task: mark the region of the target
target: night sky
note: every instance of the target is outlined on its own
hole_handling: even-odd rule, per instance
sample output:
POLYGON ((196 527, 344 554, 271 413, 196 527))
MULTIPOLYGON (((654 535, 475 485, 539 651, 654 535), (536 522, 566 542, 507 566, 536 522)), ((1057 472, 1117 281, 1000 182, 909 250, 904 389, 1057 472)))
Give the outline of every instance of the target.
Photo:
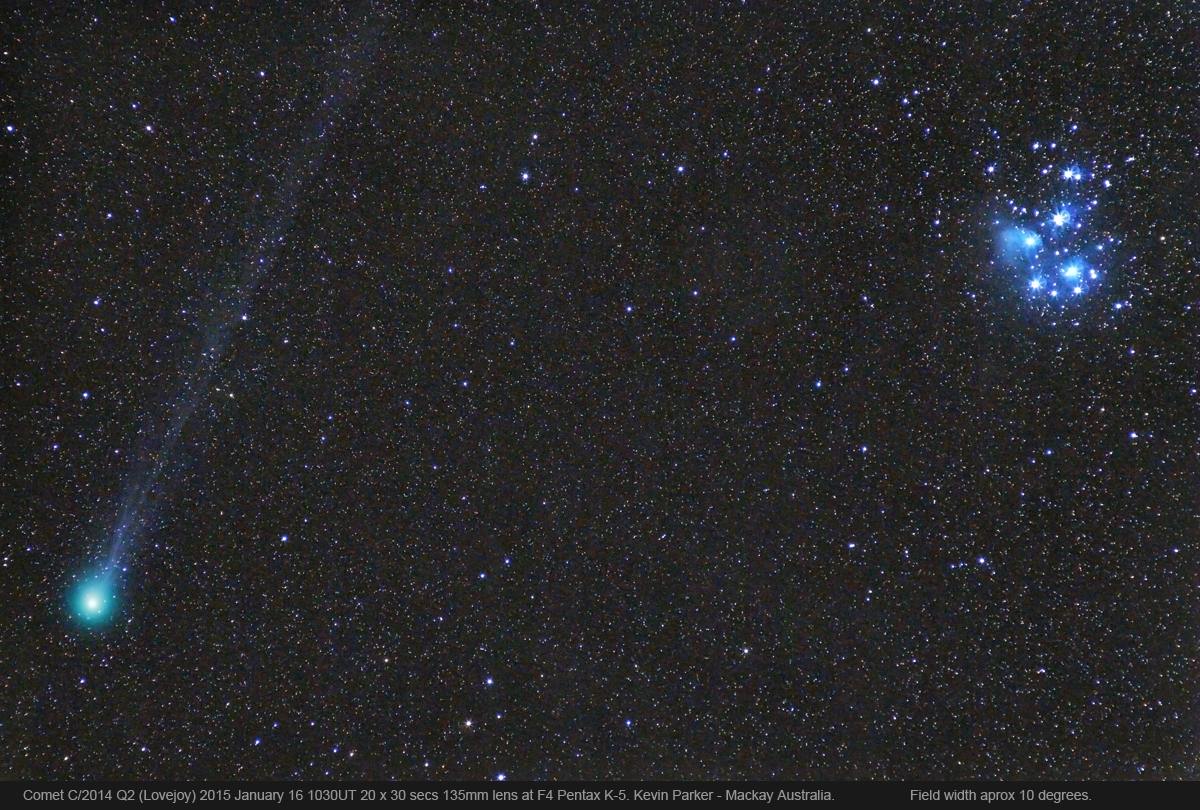
POLYGON ((437 778, 747 778, 1200 777, 1200 394, 1199 140, 1200 15, 1192 2, 821 3, 791 6, 753 1, 685 4, 365 4, 64 7, 30 3, 4 12, 0 77, 3 279, 0 283, 0 775, 28 777, 437 778))

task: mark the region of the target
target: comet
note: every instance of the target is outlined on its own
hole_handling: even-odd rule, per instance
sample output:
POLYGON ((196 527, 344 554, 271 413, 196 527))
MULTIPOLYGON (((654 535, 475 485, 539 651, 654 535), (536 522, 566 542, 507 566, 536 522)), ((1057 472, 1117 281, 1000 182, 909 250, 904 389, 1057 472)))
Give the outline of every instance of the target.
POLYGON ((95 628, 110 624, 118 613, 120 586, 129 569, 129 559, 140 538, 153 529, 154 517, 163 502, 177 464, 178 448, 197 409, 204 403, 239 323, 246 321, 255 293, 277 263, 313 177, 321 171, 331 134, 343 119, 344 110, 354 99, 363 74, 373 62, 381 27, 368 13, 351 30, 344 45, 329 51, 329 62, 321 72, 323 83, 310 121, 301 128, 280 166, 273 167, 255 188, 274 182, 273 190, 263 194, 263 204, 249 215, 242 228, 242 253, 231 273, 236 281, 214 300, 201 338, 201 351, 184 374, 174 394, 138 432, 140 439, 119 500, 106 552, 68 587, 67 600, 70 614, 84 627, 95 628))

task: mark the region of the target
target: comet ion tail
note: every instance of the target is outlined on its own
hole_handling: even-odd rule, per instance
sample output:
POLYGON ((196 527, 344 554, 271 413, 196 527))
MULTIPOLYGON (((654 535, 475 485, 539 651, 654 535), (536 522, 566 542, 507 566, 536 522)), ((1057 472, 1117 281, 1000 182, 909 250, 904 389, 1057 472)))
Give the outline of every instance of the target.
MULTIPOLYGON (((319 103, 280 162, 260 179, 251 180, 253 189, 270 187, 269 193, 255 194, 256 203, 238 231, 239 270, 228 283, 213 290, 206 320, 196 342, 204 348, 187 368, 177 389, 165 402, 165 414, 148 416, 138 431, 125 484, 117 506, 106 564, 71 589, 68 602, 71 613, 83 624, 95 626, 112 620, 120 607, 117 572, 128 571, 128 561, 144 533, 154 524, 155 511, 164 500, 177 472, 176 449, 188 440, 187 427, 195 414, 203 409, 214 379, 221 373, 224 356, 235 338, 235 325, 249 321, 248 311, 258 289, 279 261, 298 214, 308 198, 306 188, 319 176, 329 149, 327 137, 342 120, 342 109, 356 97, 360 79, 372 63, 376 40, 382 30, 380 17, 365 7, 344 46, 332 48, 329 63, 319 76, 319 103)), ((246 167, 247 172, 256 164, 251 156, 246 167)))

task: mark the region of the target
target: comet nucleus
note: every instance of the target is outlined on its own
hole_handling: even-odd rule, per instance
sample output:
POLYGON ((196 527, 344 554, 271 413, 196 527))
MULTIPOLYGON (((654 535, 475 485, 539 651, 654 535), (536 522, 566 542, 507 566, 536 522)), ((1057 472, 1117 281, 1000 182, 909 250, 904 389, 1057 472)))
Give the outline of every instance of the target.
POLYGON ((106 623, 112 616, 115 604, 115 594, 111 574, 101 574, 84 580, 77 584, 71 592, 70 601, 70 609, 74 616, 85 624, 94 626, 106 623))

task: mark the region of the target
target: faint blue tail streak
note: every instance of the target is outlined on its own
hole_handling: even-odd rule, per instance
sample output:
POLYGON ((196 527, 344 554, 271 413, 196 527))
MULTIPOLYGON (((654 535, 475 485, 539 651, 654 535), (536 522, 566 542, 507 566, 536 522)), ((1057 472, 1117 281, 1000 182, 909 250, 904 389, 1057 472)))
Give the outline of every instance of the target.
POLYGON ((242 269, 230 291, 216 300, 204 334, 203 348, 168 404, 166 418, 139 431, 141 437, 116 514, 107 555, 75 578, 67 593, 68 611, 85 627, 101 627, 114 619, 121 605, 120 588, 133 547, 152 522, 156 503, 153 497, 169 482, 175 451, 192 416, 204 400, 230 342, 235 321, 245 313, 263 279, 275 265, 298 212, 305 188, 324 162, 327 138, 339 121, 344 107, 354 99, 361 76, 373 60, 380 28, 373 15, 365 15, 330 56, 332 68, 324 72, 327 79, 313 115, 279 172, 275 192, 242 227, 244 251, 239 261, 242 269))

